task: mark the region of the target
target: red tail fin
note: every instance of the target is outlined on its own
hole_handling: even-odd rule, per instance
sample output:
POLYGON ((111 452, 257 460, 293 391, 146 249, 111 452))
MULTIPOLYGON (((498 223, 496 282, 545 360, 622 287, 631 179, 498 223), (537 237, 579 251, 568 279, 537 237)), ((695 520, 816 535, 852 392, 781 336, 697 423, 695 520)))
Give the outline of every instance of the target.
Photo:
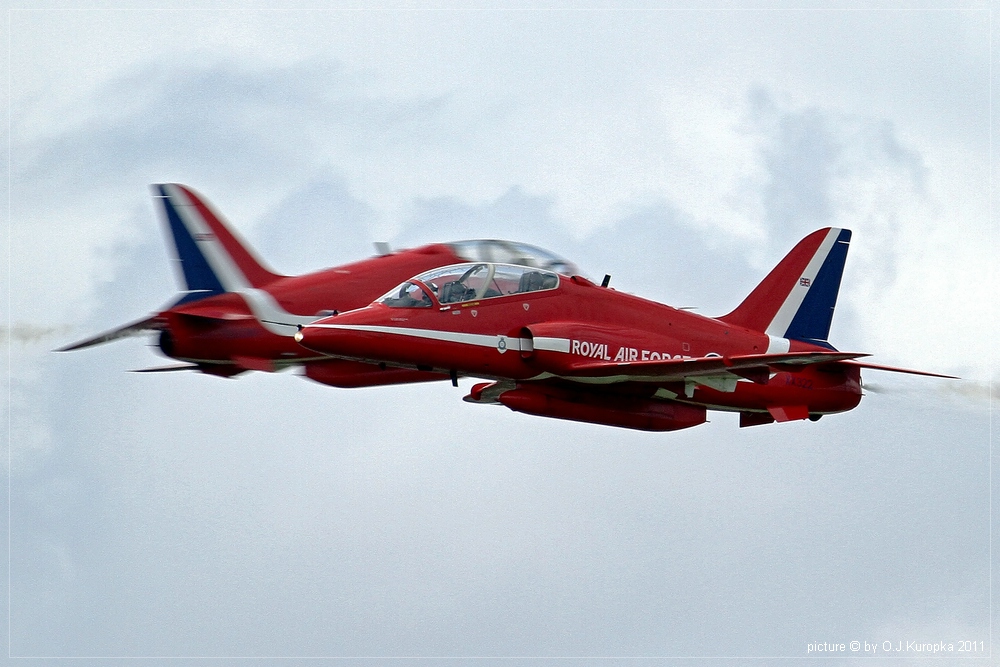
POLYGON ((154 192, 160 197, 181 265, 188 291, 207 294, 251 288, 261 288, 281 277, 264 266, 245 242, 229 229, 221 216, 193 189, 179 184, 163 184, 154 186, 154 192))
POLYGON ((827 342, 851 235, 850 229, 826 228, 814 232, 803 239, 794 247, 735 310, 719 319, 731 324, 741 326, 777 337, 804 341, 829 347, 827 342))

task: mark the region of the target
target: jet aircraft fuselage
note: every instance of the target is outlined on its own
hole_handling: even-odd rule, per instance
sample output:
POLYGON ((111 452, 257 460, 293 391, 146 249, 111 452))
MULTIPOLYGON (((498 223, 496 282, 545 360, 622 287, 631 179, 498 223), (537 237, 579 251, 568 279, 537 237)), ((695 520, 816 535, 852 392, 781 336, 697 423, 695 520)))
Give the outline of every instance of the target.
POLYGON ((872 365, 854 361, 865 354, 838 352, 826 341, 851 233, 847 230, 824 228, 803 239, 733 313, 712 319, 597 285, 582 277, 495 263, 468 263, 436 269, 413 277, 371 305, 306 324, 295 338, 308 349, 339 358, 494 381, 475 386, 465 400, 476 403, 501 403, 514 410, 538 415, 650 430, 676 430, 705 422, 707 409, 740 412, 742 426, 810 418, 853 409, 861 399, 860 368, 872 365))
POLYGON ((293 366, 303 367, 307 378, 342 388, 446 379, 446 375, 335 359, 306 350, 293 340, 298 326, 335 312, 363 307, 389 287, 410 276, 440 266, 471 260, 494 260, 572 273, 577 269, 570 261, 535 246, 515 242, 486 239, 433 244, 389 253, 387 246, 379 256, 299 276, 283 276, 266 267, 202 196, 180 184, 153 185, 153 192, 169 234, 185 289, 174 302, 143 319, 61 349, 74 350, 149 331, 158 332, 158 347, 164 354, 187 364, 146 370, 191 370, 228 377, 249 371, 274 371, 293 366))

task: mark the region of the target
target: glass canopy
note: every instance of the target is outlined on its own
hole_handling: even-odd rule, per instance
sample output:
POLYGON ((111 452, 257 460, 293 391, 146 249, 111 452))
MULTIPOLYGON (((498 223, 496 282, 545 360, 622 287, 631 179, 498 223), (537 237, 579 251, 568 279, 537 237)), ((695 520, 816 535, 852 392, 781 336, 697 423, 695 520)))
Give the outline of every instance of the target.
POLYGON ((520 265, 489 263, 468 263, 442 267, 425 272, 396 287, 377 301, 391 307, 408 308, 431 307, 431 293, 443 305, 558 288, 559 276, 553 272, 520 265))
POLYGON ((578 268, 571 262, 547 250, 527 244, 495 239, 479 239, 455 242, 448 244, 459 257, 470 262, 481 262, 513 264, 554 271, 564 275, 578 275, 578 268))

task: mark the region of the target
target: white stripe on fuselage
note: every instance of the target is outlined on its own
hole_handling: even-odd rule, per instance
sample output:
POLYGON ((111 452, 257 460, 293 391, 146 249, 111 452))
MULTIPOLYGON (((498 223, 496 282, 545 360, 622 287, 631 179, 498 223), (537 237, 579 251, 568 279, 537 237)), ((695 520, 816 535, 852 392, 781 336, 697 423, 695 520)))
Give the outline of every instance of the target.
POLYGON ((533 350, 540 350, 566 353, 570 352, 571 343, 570 339, 564 338, 542 337, 536 337, 532 339, 533 341, 533 350))
POLYGON ((837 228, 832 228, 817 249, 801 275, 795 283, 769 325, 764 332, 771 336, 783 337, 812 285, 815 281, 817 275, 827 258, 839 235, 844 230, 837 228), (807 284, 803 285, 801 279, 807 279, 807 284))
MULTIPOLYGON (((523 343, 528 343, 528 339, 498 335, 489 335, 387 326, 371 325, 312 324, 310 327, 340 330, 391 334, 431 340, 459 343, 488 348, 499 349, 501 340, 505 341, 503 349, 521 351, 523 343)), ((536 344, 533 349, 539 349, 536 344)))
POLYGON ((254 316, 264 328, 274 334, 287 337, 294 336, 300 325, 306 325, 315 321, 319 316, 307 316, 295 315, 283 310, 271 294, 262 289, 250 288, 238 292, 246 301, 254 316))
MULTIPOLYGON (((386 334, 464 344, 487 348, 498 349, 501 340, 505 341, 503 352, 510 350, 549 350, 568 354, 570 350, 570 339, 546 337, 527 339, 497 335, 489 335, 378 325, 345 325, 316 323, 308 325, 311 328, 386 334)), ((673 373, 656 376, 641 377, 625 374, 609 376, 560 376, 547 371, 529 379, 535 381, 558 377, 582 384, 605 385, 636 381, 645 382, 674 382, 680 380, 726 392, 733 392, 737 383, 749 381, 724 372, 699 376, 673 373)), ((787 352, 788 340, 775 338, 774 341, 784 341, 787 352)))

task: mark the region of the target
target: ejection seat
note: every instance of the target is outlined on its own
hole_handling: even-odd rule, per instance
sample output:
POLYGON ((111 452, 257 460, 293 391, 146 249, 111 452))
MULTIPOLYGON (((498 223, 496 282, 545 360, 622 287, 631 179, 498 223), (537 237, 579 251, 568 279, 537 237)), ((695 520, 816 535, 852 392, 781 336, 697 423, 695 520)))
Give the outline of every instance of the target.
POLYGON ((454 281, 444 284, 441 288, 439 298, 440 303, 445 304, 456 303, 466 301, 475 297, 475 291, 459 281, 454 281))
POLYGON ((524 272, 520 279, 517 292, 520 293, 552 288, 557 285, 558 279, 553 275, 535 271, 524 272))

